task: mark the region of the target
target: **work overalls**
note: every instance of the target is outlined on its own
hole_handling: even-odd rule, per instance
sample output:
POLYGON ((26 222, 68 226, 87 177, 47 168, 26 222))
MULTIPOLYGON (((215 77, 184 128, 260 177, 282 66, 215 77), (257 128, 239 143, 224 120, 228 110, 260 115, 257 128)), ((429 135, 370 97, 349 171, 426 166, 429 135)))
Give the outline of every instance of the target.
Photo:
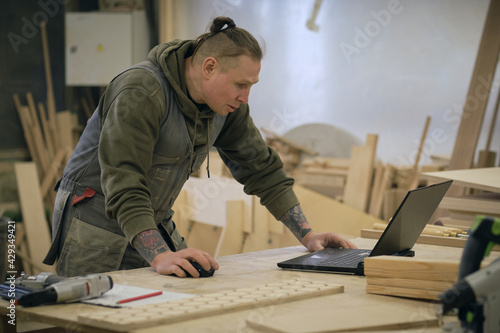
MULTIPOLYGON (((73 276, 150 266, 130 244, 116 220, 107 218, 105 211, 105 200, 100 183, 101 170, 98 159, 98 145, 100 134, 100 118, 96 110, 90 119, 64 171, 63 176, 56 186, 57 193, 52 222, 52 245, 43 263, 51 265, 57 260, 56 268, 57 274, 64 276, 73 276)), ((191 154, 193 144, 188 134, 183 114, 176 104, 172 90, 160 68, 150 61, 145 61, 131 68, 142 68, 150 72, 162 86, 164 92, 166 105, 166 114, 161 126, 158 140, 154 148, 152 165, 147 174, 152 207, 154 211, 154 219, 162 236, 171 250, 176 251, 188 247, 183 238, 178 232, 172 219, 173 213, 172 206, 188 177, 190 170, 198 170, 205 159, 208 151, 206 146, 196 148, 191 154)), ((226 118, 216 114, 209 124, 209 146, 212 146, 220 132, 226 118)))

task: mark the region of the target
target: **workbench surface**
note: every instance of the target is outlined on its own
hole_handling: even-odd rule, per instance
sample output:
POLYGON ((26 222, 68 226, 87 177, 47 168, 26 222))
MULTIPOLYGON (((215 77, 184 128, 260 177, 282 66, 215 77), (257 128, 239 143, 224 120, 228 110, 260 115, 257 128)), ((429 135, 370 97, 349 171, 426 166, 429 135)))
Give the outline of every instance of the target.
MULTIPOLYGON (((152 289, 195 294, 220 293, 233 289, 258 286, 266 283, 291 279, 306 279, 334 283, 344 286, 344 293, 311 298, 303 300, 224 314, 182 322, 135 330, 136 333, 173 332, 272 332, 259 326, 274 323, 278 320, 284 320, 283 329, 298 320, 313 328, 320 331, 331 322, 331 329, 336 329, 338 322, 353 325, 371 322, 379 317, 389 317, 401 309, 410 309, 408 316, 409 321, 434 314, 436 303, 428 301, 376 295, 366 293, 366 277, 310 272, 286 271, 277 267, 275 263, 306 253, 305 247, 298 246, 220 257, 216 259, 221 267, 212 278, 186 279, 159 275, 149 268, 109 273, 115 283, 139 286, 152 289), (357 311, 371 307, 375 311, 357 311)), ((27 309, 16 307, 16 320, 28 320, 60 326, 71 332, 110 332, 99 328, 81 325, 78 321, 78 314, 99 311, 109 311, 110 309, 97 306, 76 303, 72 304, 43 306, 27 309)), ((414 248, 418 258, 460 260, 462 249, 430 245, 417 244, 414 248)), ((352 241, 360 248, 372 248, 376 240, 357 238, 352 241)), ((409 331, 441 332, 440 328, 434 325, 422 324, 409 331)), ((299 325, 288 331, 305 332, 299 325)), ((5 310, 6 301, 0 300, 2 309, 5 310)), ((398 328, 408 332, 408 327, 403 326, 398 328)), ((495 252, 492 257, 499 256, 495 252)))

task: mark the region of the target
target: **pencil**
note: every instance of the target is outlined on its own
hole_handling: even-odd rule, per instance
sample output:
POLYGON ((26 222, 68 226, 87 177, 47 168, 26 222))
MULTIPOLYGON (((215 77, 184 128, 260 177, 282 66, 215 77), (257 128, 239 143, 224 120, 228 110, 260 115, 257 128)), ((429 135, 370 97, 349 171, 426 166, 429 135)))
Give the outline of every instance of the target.
POLYGON ((130 298, 117 301, 117 304, 127 303, 130 302, 147 298, 159 295, 163 294, 162 293, 162 291, 159 291, 151 293, 130 298))

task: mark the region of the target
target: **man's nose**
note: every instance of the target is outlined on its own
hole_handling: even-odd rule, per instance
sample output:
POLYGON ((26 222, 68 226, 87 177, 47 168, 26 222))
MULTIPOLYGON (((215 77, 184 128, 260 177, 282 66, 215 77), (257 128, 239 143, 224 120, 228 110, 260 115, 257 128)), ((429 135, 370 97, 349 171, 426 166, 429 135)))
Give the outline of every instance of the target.
POLYGON ((248 89, 242 90, 240 94, 238 95, 237 99, 240 103, 244 104, 248 104, 250 89, 249 87, 248 89))

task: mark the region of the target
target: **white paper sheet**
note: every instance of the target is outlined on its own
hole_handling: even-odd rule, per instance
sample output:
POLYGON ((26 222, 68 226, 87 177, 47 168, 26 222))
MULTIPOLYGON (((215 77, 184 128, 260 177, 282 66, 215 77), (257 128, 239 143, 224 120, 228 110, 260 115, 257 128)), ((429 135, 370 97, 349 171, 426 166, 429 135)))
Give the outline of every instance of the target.
POLYGON ((82 301, 83 303, 99 305, 111 307, 133 307, 143 305, 159 303, 164 303, 172 300, 192 297, 197 296, 194 294, 180 293, 164 291, 159 295, 146 298, 125 303, 117 304, 118 301, 138 296, 150 294, 159 291, 157 290, 118 284, 114 284, 112 289, 105 293, 100 297, 82 301))

